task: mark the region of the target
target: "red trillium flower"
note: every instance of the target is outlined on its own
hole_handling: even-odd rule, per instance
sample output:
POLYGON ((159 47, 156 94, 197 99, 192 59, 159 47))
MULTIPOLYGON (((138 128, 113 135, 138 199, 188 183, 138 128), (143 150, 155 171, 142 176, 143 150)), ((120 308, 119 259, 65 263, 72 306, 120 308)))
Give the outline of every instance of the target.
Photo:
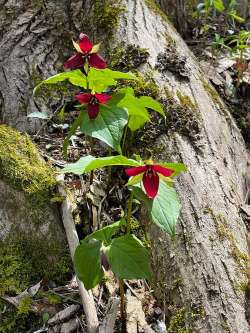
POLYGON ((155 164, 145 164, 147 165, 135 167, 127 169, 125 171, 128 176, 136 176, 143 173, 143 175, 142 179, 144 188, 148 197, 152 199, 154 199, 156 196, 158 192, 159 184, 159 177, 158 173, 166 177, 170 177, 174 172, 174 170, 169 169, 165 167, 155 164))
POLYGON ((103 69, 107 67, 107 64, 103 58, 97 53, 100 45, 99 44, 95 45, 94 45, 90 42, 89 37, 85 34, 81 33, 79 37, 79 39, 78 43, 77 43, 73 41, 74 47, 76 48, 77 52, 65 62, 64 67, 67 69, 75 69, 82 68, 86 62, 92 67, 99 69, 103 69))
POLYGON ((105 94, 101 94, 95 93, 96 94, 86 93, 81 93, 75 96, 75 98, 82 104, 87 104, 87 108, 88 114, 90 119, 94 119, 98 116, 99 112, 99 105, 102 104, 106 104, 112 97, 109 95, 105 94))

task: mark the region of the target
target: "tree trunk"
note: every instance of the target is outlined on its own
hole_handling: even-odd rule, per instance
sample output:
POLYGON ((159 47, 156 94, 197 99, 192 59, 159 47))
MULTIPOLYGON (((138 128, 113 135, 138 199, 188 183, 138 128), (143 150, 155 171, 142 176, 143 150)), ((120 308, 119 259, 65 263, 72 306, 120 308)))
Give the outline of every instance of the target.
MULTIPOLYGON (((155 292, 164 305, 169 323, 169 332, 175 332, 179 329, 189 329, 195 332, 224 332, 245 333, 250 331, 247 315, 247 296, 249 272, 248 239, 246 224, 240 212, 246 196, 245 176, 247 171, 248 154, 240 132, 231 116, 215 90, 211 87, 194 56, 163 13, 153 0, 121 0, 125 7, 121 11, 117 32, 111 30, 115 25, 101 12, 94 17, 90 17, 95 4, 113 12, 112 1, 77 0, 69 1, 33 1, 31 5, 24 1, 1 1, 1 16, 0 80, 1 116, 2 120, 21 129, 34 130, 34 124, 27 121, 26 113, 42 108, 42 104, 36 104, 30 95, 35 81, 32 75, 32 68, 39 69, 40 76, 46 77, 60 69, 63 62, 71 52, 69 48, 70 37, 81 31, 93 32, 94 37, 108 35, 109 47, 133 45, 148 49, 149 55, 147 62, 139 67, 144 76, 154 79, 160 91, 159 97, 163 101, 168 113, 168 124, 155 125, 152 137, 145 137, 144 145, 152 150, 155 158, 184 162, 188 167, 188 172, 177 179, 176 186, 183 208, 178 224, 176 241, 172 241, 156 227, 151 227, 150 232, 153 243, 152 247, 156 281, 155 292)), ((46 109, 51 107, 52 101, 49 100, 46 109)))

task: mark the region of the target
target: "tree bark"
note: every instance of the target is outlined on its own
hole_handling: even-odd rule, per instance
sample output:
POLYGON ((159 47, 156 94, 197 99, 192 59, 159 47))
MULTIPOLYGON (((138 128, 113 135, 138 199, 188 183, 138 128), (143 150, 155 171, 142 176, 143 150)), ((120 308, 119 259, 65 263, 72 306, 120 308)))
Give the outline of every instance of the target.
MULTIPOLYGON (((184 162, 188 167, 188 172, 177 179, 176 186, 183 208, 178 224, 176 241, 172 241, 157 228, 152 226, 150 230, 156 281, 155 293, 163 304, 173 333, 174 322, 180 328, 189 328, 194 332, 226 332, 245 333, 250 331, 247 315, 247 300, 245 292, 249 276, 248 234, 245 222, 240 212, 246 196, 245 177, 249 156, 239 130, 227 109, 207 80, 196 59, 168 20, 152 0, 123 0, 125 10, 121 16, 113 44, 134 44, 148 49, 149 55, 148 62, 140 67, 141 72, 153 77, 161 91, 161 97, 166 103, 166 108, 171 116, 177 107, 188 112, 186 121, 178 112, 176 118, 172 118, 172 129, 164 128, 154 140, 152 146, 155 158, 184 162), (183 101, 182 97, 188 96, 191 103, 188 107, 183 101), (180 66, 185 66, 184 75, 180 66)), ((21 129, 34 130, 34 124, 27 121, 25 114, 43 108, 40 104, 36 105, 31 96, 33 85, 31 66, 38 68, 43 77, 54 74, 71 52, 67 43, 76 32, 90 30, 90 26, 83 24, 95 1, 36 1, 30 6, 27 1, 1 1, 1 13, 0 84, 1 116, 2 120, 21 129)), ((50 100, 45 110, 51 108, 50 100)), ((106 30, 101 30, 101 34, 105 36, 106 30)), ((97 25, 92 31, 98 31, 97 25)))
POLYGON ((226 107, 209 84, 196 59, 172 26, 166 19, 144 1, 136 1, 126 0, 127 11, 121 23, 121 28, 118 33, 118 38, 130 44, 135 44, 148 49, 150 56, 147 65, 142 69, 146 73, 155 67, 158 57, 171 39, 174 44, 172 58, 184 59, 189 79, 183 79, 170 67, 163 73, 153 73, 159 88, 170 90, 175 95, 181 93, 189 96, 197 108, 201 123, 199 139, 194 144, 177 129, 169 135, 162 133, 153 144, 156 157, 182 161, 188 166, 188 172, 177 180, 176 186, 183 206, 181 216, 177 228, 177 239, 174 243, 157 228, 151 227, 151 237, 153 241, 153 254, 157 281, 156 292, 165 305, 167 314, 175 313, 174 309, 185 308, 185 325, 192 328, 194 332, 249 332, 249 324, 246 317, 246 297, 243 291, 239 289, 239 285, 247 283, 249 264, 247 234, 246 226, 240 212, 240 208, 244 201, 246 191, 244 175, 246 175, 248 154, 241 135, 226 107), (202 310, 194 322, 188 322, 189 313, 198 309, 202 310), (124 28, 126 18, 126 30, 124 28))

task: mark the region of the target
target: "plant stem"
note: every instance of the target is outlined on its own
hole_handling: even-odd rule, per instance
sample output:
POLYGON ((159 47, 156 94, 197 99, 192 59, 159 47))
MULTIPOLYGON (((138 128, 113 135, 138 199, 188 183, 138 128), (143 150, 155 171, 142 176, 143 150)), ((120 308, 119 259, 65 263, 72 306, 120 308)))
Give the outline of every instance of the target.
POLYGON ((89 90, 89 83, 88 78, 89 70, 89 66, 87 63, 86 70, 86 89, 89 90))
MULTIPOLYGON (((123 155, 126 155, 125 148, 127 135, 128 129, 128 125, 126 125, 124 132, 122 146, 122 151, 123 155)), ((128 120, 129 122, 129 119, 128 120)))
POLYGON ((125 303, 125 298, 124 287, 124 283, 123 279, 119 279, 120 298, 120 311, 122 323, 123 325, 121 326, 124 326, 126 320, 125 303))
POLYGON ((131 228, 131 224, 132 208, 133 196, 133 192, 131 189, 131 191, 128 203, 127 212, 127 234, 130 234, 131 228))

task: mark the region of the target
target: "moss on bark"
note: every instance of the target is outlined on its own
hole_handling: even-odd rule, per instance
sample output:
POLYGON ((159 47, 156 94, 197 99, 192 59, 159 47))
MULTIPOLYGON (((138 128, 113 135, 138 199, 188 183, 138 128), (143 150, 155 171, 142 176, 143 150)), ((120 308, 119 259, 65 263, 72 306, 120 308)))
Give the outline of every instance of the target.
POLYGON ((24 192, 26 196, 30 199, 29 203, 31 203, 35 206, 40 207, 50 202, 53 195, 53 191, 56 185, 56 182, 53 171, 40 157, 37 149, 28 136, 20 133, 14 129, 5 125, 0 125, 0 178, 15 188, 24 192))

